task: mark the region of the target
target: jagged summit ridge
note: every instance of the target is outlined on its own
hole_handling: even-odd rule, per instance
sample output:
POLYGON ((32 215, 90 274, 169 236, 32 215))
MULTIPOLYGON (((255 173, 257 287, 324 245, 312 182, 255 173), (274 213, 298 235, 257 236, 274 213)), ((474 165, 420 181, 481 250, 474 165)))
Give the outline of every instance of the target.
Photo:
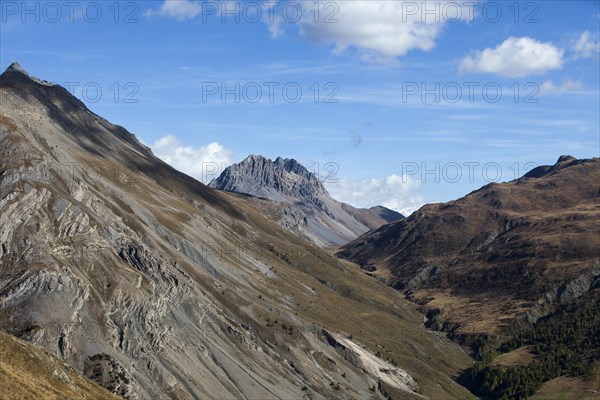
POLYGON ((296 201, 301 201, 323 207, 322 197, 330 197, 320 180, 311 172, 296 160, 279 157, 273 161, 259 155, 250 155, 240 163, 228 167, 220 176, 209 183, 210 187, 222 190, 248 194, 269 199, 280 202, 284 202, 292 198, 296 201))

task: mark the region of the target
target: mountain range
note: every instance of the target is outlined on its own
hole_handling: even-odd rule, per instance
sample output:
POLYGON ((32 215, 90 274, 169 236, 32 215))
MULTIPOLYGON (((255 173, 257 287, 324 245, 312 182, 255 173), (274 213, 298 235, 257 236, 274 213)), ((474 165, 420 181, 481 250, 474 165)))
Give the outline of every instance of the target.
POLYGON ((454 378, 471 363, 466 352, 450 340, 424 328, 422 314, 397 291, 365 275, 356 265, 337 259, 324 249, 288 230, 264 211, 265 200, 235 193, 214 190, 162 162, 131 133, 95 114, 63 87, 32 77, 17 64, 11 65, 0 77, 0 231, 0 330, 41 347, 87 377, 117 395, 133 399, 167 398, 230 399, 280 398, 285 399, 400 398, 405 399, 473 397, 454 378))
POLYGON ((94 113, 63 87, 31 76, 15 62, 0 77, 0 350, 0 383, 8 398, 251 399, 401 399, 548 398, 558 392, 580 399, 600 388, 600 158, 580 159, 562 155, 554 165, 537 167, 515 181, 489 184, 455 201, 426 205, 406 218, 384 207, 356 208, 331 198, 319 177, 293 159, 269 159, 255 154, 229 167, 207 186, 164 163, 131 133, 94 113))

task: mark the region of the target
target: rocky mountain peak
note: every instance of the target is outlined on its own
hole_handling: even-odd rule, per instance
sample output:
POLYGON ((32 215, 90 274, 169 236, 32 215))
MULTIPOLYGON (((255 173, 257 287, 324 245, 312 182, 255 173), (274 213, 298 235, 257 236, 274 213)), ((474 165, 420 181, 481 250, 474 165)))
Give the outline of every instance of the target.
MULTIPOLYGON (((110 123, 93 112, 80 100, 63 86, 31 76, 19 63, 13 62, 0 76, 0 96, 6 105, 13 107, 27 107, 30 120, 47 116, 60 127, 60 131, 66 136, 78 142, 86 141, 84 148, 87 152, 96 154, 103 153, 108 157, 130 164, 133 158, 131 152, 117 152, 116 149, 123 145, 133 146, 132 151, 143 155, 143 159, 154 158, 149 148, 140 143, 134 135, 123 128, 110 123)), ((42 132, 50 132, 50 129, 43 129, 42 132)), ((8 111, 3 114, 8 117, 8 111)))
POLYGON ((28 84, 35 83, 45 86, 55 86, 53 83, 33 77, 17 62, 13 62, 0 76, 0 79, 4 82, 8 82, 15 83, 21 85, 21 89, 24 84, 28 84))
POLYGON ((250 155, 244 160, 227 168, 220 176, 209 183, 210 187, 228 191, 233 191, 271 199, 280 202, 292 199, 312 204, 317 203, 322 205, 322 198, 329 196, 323 185, 316 176, 296 160, 279 157, 273 161, 259 155, 250 155))
POLYGON ((15 73, 13 72, 19 73, 24 75, 29 76, 28 72, 23 68, 21 66, 18 62, 14 62, 9 65, 9 66, 5 71, 4 73, 15 73))
POLYGON ((568 155, 561 155, 557 161, 557 164, 565 163, 574 161, 576 158, 572 156, 568 155))
POLYGON ((578 160, 572 156, 568 155, 561 155, 557 161, 554 165, 543 166, 539 166, 533 169, 523 176, 523 178, 540 178, 549 175, 558 171, 564 168, 567 168, 578 163, 578 160))

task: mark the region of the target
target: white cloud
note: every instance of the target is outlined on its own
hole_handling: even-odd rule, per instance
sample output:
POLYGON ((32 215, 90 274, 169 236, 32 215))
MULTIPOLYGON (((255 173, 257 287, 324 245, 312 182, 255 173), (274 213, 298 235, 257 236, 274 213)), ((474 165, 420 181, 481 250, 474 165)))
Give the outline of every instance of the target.
MULTIPOLYGON (((246 9, 243 2, 220 0, 210 2, 211 15, 227 20, 234 20, 232 16, 223 14, 225 10, 237 10, 242 21, 254 20, 254 11, 259 5, 262 20, 267 24, 271 37, 275 39, 283 35, 285 25, 300 28, 300 32, 313 42, 334 44, 334 53, 339 54, 349 48, 355 48, 363 60, 390 65, 397 65, 397 58, 403 56, 413 50, 430 51, 435 47, 437 39, 448 22, 473 21, 475 9, 471 4, 452 0, 425 0, 417 2, 410 0, 357 0, 336 2, 328 0, 286 2, 277 0, 255 2, 250 15, 245 15, 246 9)), ((146 12, 147 16, 161 16, 184 20, 191 19, 204 12, 206 17, 209 13, 203 7, 206 3, 190 0, 165 0, 158 9, 151 9, 146 12)))
POLYGON ((283 34, 285 26, 299 26, 301 34, 313 42, 334 44, 334 54, 339 54, 350 48, 356 49, 363 60, 390 65, 398 65, 397 58, 403 56, 412 50, 428 51, 434 48, 438 37, 448 22, 471 21, 474 16, 474 8, 464 3, 448 0, 424 1, 419 2, 404 0, 358 0, 335 2, 327 0, 316 0, 308 2, 294 2, 296 8, 299 4, 303 7, 299 21, 292 21, 298 12, 287 7, 285 2, 275 1, 271 3, 273 9, 267 22, 272 37, 277 38, 283 34))
POLYGON ((539 88, 539 92, 542 94, 563 93, 574 92, 583 90, 583 83, 579 80, 575 80, 568 78, 559 85, 554 84, 553 80, 548 80, 543 83, 539 88))
MULTIPOLYGON (((445 1, 425 2, 403 1, 354 1, 332 2, 320 1, 319 8, 320 16, 316 18, 313 10, 309 10, 305 13, 307 17, 302 23, 301 32, 310 39, 316 42, 333 43, 335 47, 334 53, 338 54, 349 48, 357 48, 363 59, 387 63, 414 50, 429 51, 435 47, 435 42, 447 21, 454 20, 455 13, 444 7, 445 1), (437 7, 437 11, 432 14, 425 14, 426 7, 437 7), (338 21, 328 23, 326 20, 328 15, 338 21), (326 8, 326 4, 334 4, 337 9, 332 7, 326 8)), ((463 18, 468 14, 461 9, 460 14, 463 18)))
POLYGON ((495 48, 487 48, 482 51, 477 51, 473 56, 467 56, 461 60, 459 67, 460 72, 474 72, 489 73, 512 78, 542 74, 550 70, 562 68, 564 50, 556 47, 548 42, 544 43, 528 37, 510 37, 495 48))
POLYGON ((197 148, 189 146, 183 146, 175 136, 171 135, 166 135, 150 145, 156 156, 177 169, 205 183, 218 176, 225 168, 233 163, 233 153, 225 148, 217 142, 213 142, 205 146, 197 148))
POLYGON ((418 186, 418 182, 408 176, 391 175, 382 179, 355 179, 341 178, 337 183, 327 182, 325 184, 327 189, 332 197, 357 207, 366 208, 374 206, 381 205, 397 211, 406 216, 419 208, 425 203, 423 198, 413 193, 418 186))
POLYGON ((590 39, 590 31, 586 31, 581 34, 578 40, 574 42, 573 49, 576 59, 593 58, 598 58, 600 55, 600 41, 594 41, 590 39))
POLYGON ((199 2, 187 0, 165 0, 159 9, 148 9, 145 14, 148 17, 155 16, 170 17, 180 21, 194 18, 201 13, 201 5, 199 2))

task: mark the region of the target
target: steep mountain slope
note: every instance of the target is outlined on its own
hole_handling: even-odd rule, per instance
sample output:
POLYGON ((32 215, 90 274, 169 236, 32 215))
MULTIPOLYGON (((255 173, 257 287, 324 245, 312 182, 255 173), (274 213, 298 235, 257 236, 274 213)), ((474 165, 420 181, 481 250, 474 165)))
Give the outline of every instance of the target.
POLYGON ((311 172, 295 160, 279 158, 273 161, 257 155, 251 155, 239 164, 235 164, 224 170, 220 176, 209 183, 209 187, 221 190, 251 195, 281 203, 284 207, 264 206, 279 210, 275 218, 284 226, 322 245, 342 245, 371 229, 379 227, 384 224, 405 218, 400 214, 381 206, 370 209, 359 209, 332 199, 319 179, 311 172))
POLYGON ((338 254, 359 264, 368 271, 427 307, 440 323, 447 319, 446 328, 467 332, 492 332, 517 315, 526 316, 531 322, 552 311, 557 304, 569 302, 600 283, 600 159, 577 160, 563 155, 554 166, 538 167, 519 179, 508 183, 490 184, 460 199, 443 204, 426 205, 405 220, 384 226, 343 247, 338 254))
POLYGON ((452 379, 471 362, 462 350, 444 338, 423 329, 423 316, 394 290, 364 275, 355 265, 335 259, 315 245, 296 236, 264 216, 263 201, 238 194, 214 191, 159 160, 129 132, 97 116, 61 87, 32 78, 16 64, 0 75, 0 220, 0 329, 45 348, 96 382, 125 398, 268 399, 366 399, 388 395, 392 398, 470 398, 469 393, 452 379))
POLYGON ((10 335, 0 332, 0 387, 2 391, 0 398, 7 400, 21 400, 54 399, 58 400, 69 399, 99 399, 116 400, 120 398, 85 378, 59 359, 40 348, 29 344, 10 335))

